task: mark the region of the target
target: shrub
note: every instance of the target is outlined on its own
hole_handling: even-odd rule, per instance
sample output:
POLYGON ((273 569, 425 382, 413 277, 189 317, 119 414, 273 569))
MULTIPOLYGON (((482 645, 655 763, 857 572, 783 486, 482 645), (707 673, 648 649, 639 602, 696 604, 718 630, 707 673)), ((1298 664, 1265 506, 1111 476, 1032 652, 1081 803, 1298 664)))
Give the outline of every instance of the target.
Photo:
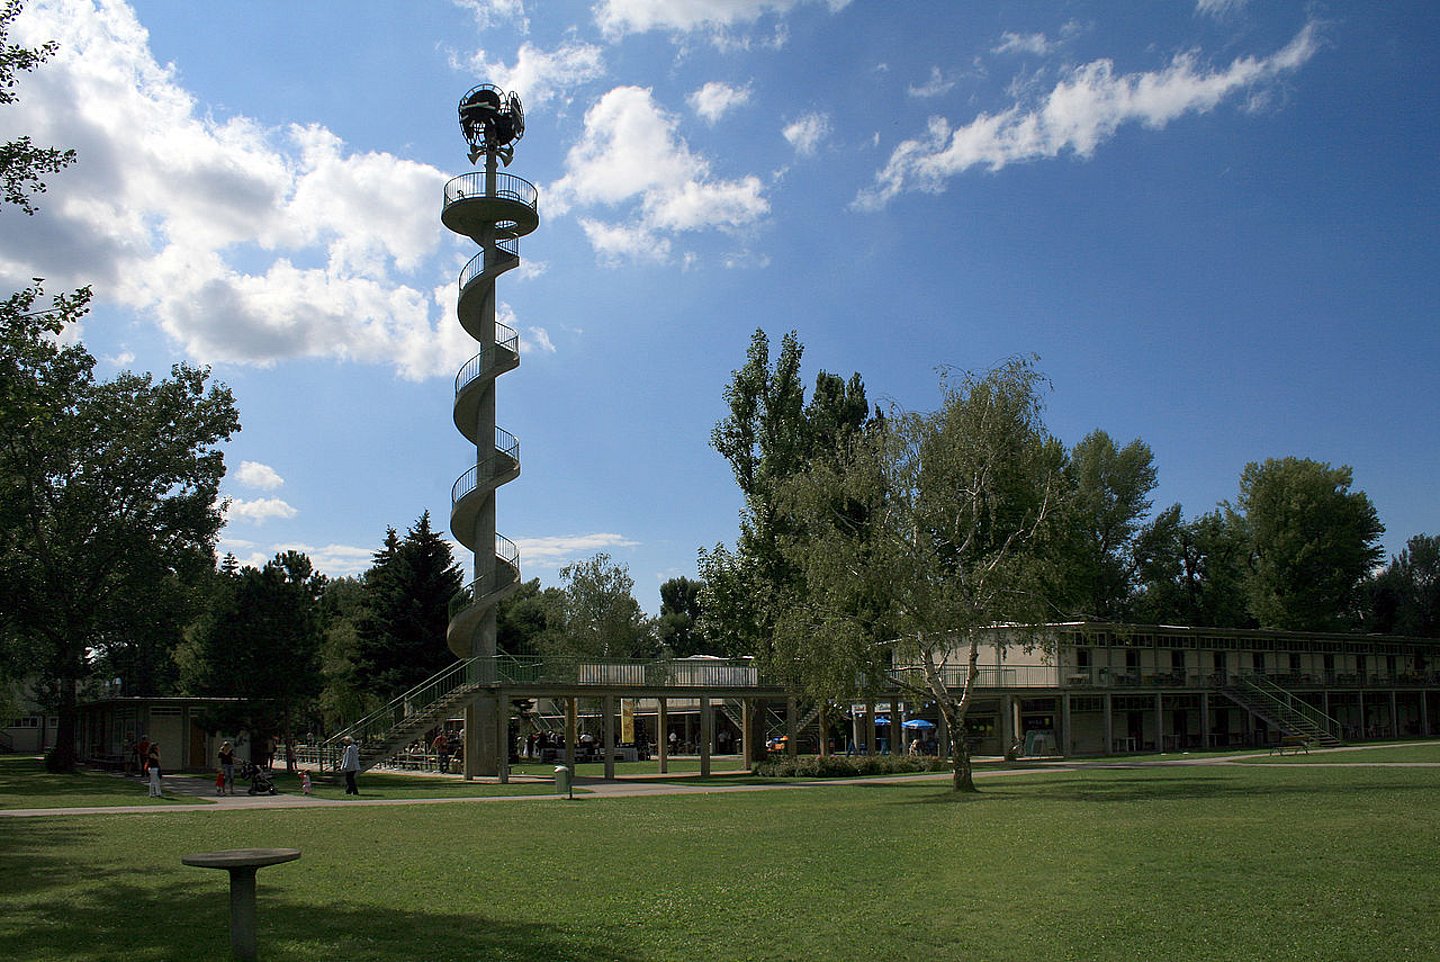
POLYGON ((949 771, 949 760, 930 756, 886 755, 872 756, 859 756, 777 755, 754 765, 754 775, 765 777, 837 778, 922 772, 949 771))

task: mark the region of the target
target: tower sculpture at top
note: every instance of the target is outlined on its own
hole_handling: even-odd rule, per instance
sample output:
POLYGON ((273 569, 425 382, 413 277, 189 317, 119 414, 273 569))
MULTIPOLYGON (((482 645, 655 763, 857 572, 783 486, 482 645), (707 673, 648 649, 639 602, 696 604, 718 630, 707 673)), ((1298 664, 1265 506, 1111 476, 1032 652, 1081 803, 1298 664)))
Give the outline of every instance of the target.
MULTIPOLYGON (((519 97, 485 83, 468 91, 459 103, 460 127, 468 145, 471 164, 484 160, 483 169, 455 177, 446 184, 441 219, 445 228, 472 239, 481 249, 460 272, 457 314, 462 328, 479 343, 479 352, 464 364, 456 376, 453 411, 455 427, 475 446, 475 463, 452 485, 451 533, 474 557, 474 579, 451 600, 447 644, 458 658, 496 654, 496 606, 520 585, 520 561, 515 545, 496 531, 496 490, 520 474, 519 441, 496 423, 496 379, 519 366, 518 333, 496 321, 496 279, 519 264, 519 238, 534 231, 539 223, 537 190, 528 182, 498 169, 513 160, 514 146, 524 134, 524 114, 519 97)), ((504 762, 498 707, 493 696, 479 698, 467 711, 465 763, 466 776, 495 774, 504 762)))

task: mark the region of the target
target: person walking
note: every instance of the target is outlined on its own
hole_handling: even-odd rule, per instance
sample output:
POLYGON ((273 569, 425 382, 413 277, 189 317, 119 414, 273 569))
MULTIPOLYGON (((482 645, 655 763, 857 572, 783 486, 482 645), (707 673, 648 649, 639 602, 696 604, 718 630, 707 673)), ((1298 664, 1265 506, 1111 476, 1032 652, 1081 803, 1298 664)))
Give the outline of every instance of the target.
POLYGON ((340 769, 345 774, 346 784, 345 795, 359 795, 356 783, 356 777, 360 769, 359 746, 354 742, 352 737, 347 735, 342 738, 343 747, 340 769))
POLYGON ((147 765, 149 784, 149 797, 163 797, 163 791, 161 785, 161 776, 162 778, 160 747, 158 742, 154 741, 149 743, 147 757, 147 765))
POLYGON ((440 773, 448 774, 449 770, 450 754, 449 740, 444 729, 441 729, 432 742, 431 746, 437 756, 437 769, 440 773))
POLYGON ((222 743, 218 753, 218 757, 224 777, 224 785, 220 794, 233 794, 234 788, 234 777, 235 761, 234 750, 231 742, 227 740, 222 743))

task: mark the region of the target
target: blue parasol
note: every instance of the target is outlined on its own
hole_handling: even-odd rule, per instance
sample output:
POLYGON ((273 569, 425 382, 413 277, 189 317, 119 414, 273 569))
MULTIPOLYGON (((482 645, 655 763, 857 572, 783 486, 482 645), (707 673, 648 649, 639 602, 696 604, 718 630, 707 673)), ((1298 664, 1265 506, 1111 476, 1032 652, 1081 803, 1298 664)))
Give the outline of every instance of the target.
POLYGON ((904 722, 902 727, 909 729, 931 729, 935 728, 934 723, 924 719, 914 718, 904 722))

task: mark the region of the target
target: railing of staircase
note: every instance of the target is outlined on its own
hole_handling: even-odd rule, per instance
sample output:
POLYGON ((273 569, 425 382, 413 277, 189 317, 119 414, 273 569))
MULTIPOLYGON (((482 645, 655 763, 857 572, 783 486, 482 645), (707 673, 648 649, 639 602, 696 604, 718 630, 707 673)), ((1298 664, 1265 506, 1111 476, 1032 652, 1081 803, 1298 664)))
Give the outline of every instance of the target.
MULTIPOLYGON (((483 250, 469 260, 460 273, 458 281, 458 289, 463 292, 470 283, 483 272, 485 265, 485 251, 483 250)), ((503 238, 496 241, 496 247, 512 257, 519 257, 519 240, 515 238, 503 238)))
POLYGON ((385 705, 327 739, 320 747, 322 767, 338 767, 341 741, 347 735, 362 746, 379 740, 407 719, 420 715, 443 698, 463 687, 494 682, 494 666, 490 659, 471 658, 459 661, 393 699, 385 705))
POLYGON ((1247 673, 1240 676, 1241 682, 1271 699, 1279 702, 1328 734, 1337 738, 1341 735, 1339 722, 1312 705, 1258 673, 1247 673))

